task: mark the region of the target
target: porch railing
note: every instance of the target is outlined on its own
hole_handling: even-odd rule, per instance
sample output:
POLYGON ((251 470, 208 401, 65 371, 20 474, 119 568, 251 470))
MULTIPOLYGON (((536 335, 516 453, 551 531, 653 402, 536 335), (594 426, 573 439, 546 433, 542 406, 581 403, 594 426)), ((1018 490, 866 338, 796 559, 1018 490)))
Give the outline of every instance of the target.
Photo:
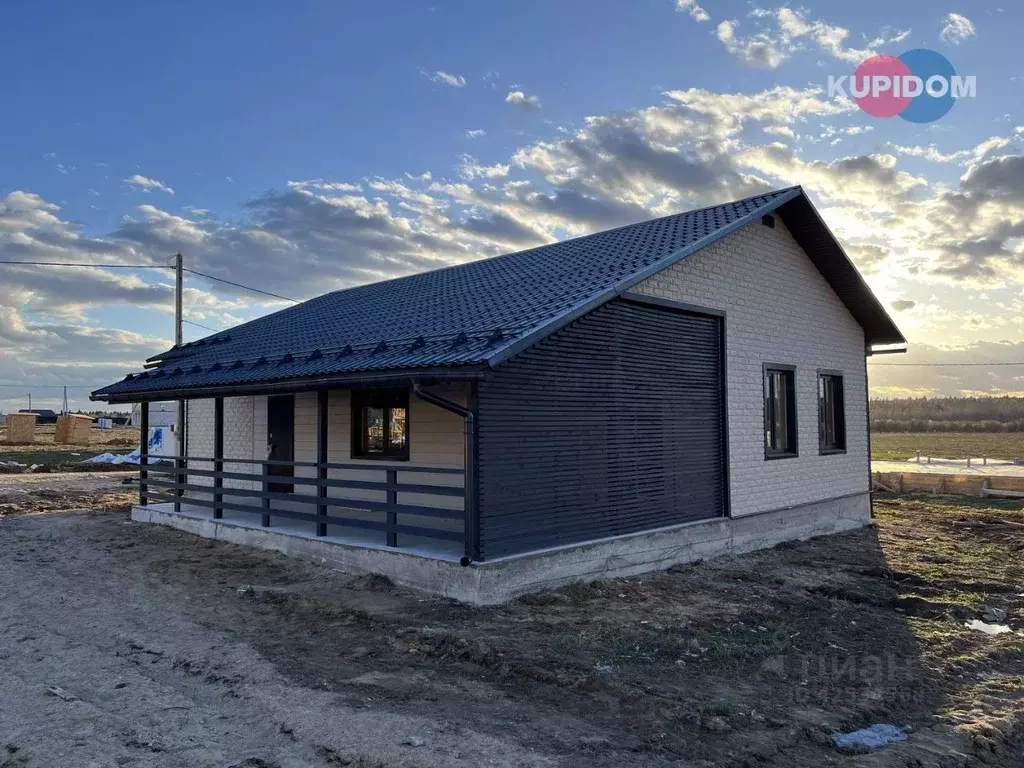
POLYGON ((274 517, 312 522, 317 536, 327 536, 329 526, 383 533, 387 546, 399 547, 399 535, 466 544, 466 520, 464 469, 394 464, 327 463, 249 459, 161 456, 159 462, 140 466, 140 504, 173 502, 178 510, 182 504, 211 509, 213 519, 221 519, 226 511, 260 515, 262 527, 270 527, 274 517), (358 479, 336 476, 338 472, 369 474, 376 479, 358 479), (271 473, 271 468, 291 468, 291 475, 271 473), (435 506, 439 500, 447 500, 453 507, 435 506), (292 492, 271 488, 292 485, 292 492), (373 492, 379 498, 359 498, 373 492), (355 497, 336 494, 355 491, 355 497), (403 481, 409 476, 421 482, 403 481), (251 467, 253 472, 236 470, 251 467), (441 483, 457 481, 459 485, 441 483), (414 494, 415 499, 402 498, 414 494), (233 471, 224 471, 227 464, 233 471))

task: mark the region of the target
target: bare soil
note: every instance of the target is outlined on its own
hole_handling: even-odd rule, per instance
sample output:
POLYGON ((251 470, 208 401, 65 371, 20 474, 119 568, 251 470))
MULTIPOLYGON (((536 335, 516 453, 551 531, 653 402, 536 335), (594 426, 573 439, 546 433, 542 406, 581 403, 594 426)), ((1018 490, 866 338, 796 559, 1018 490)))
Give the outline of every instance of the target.
POLYGON ((138 474, 120 467, 120 472, 109 471, 38 474, 0 474, 0 523, 6 517, 17 515, 34 515, 58 512, 124 509, 138 501, 138 484, 132 482, 138 474))
POLYGON ((1015 766, 1024 764, 1024 528, 1020 503, 974 502, 960 497, 892 497, 876 500, 876 527, 676 569, 647 577, 577 586, 492 608, 473 608, 400 590, 381 578, 350 576, 285 558, 130 522, 123 512, 5 516, 0 528, 0 766, 375 766, 670 766, 702 768, 860 766, 1015 766), (828 734, 881 722, 911 726, 909 741, 862 755, 836 751, 828 734), (963 624, 1005 610, 1012 633, 989 636, 963 624))
MULTIPOLYGON (((0 426, 0 462, 15 461, 29 466, 38 464, 37 472, 89 472, 122 471, 124 466, 83 464, 84 460, 106 452, 125 453, 139 447, 140 430, 132 428, 118 428, 104 431, 94 426, 90 431, 88 444, 76 445, 55 444, 55 425, 39 425, 36 429, 34 442, 8 442, 6 426, 0 426)), ((0 476, 11 471, 0 466, 0 476)), ((16 474, 22 470, 14 470, 16 474)))

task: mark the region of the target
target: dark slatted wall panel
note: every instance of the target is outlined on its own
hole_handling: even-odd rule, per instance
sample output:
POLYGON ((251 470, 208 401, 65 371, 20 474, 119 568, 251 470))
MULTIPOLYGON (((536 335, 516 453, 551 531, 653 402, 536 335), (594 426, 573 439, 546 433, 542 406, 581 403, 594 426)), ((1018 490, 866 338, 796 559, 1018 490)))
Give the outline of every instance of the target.
POLYGON ((482 551, 485 558, 644 530, 725 514, 725 486, 721 323, 719 318, 682 313, 616 299, 498 367, 479 387, 479 475, 482 551))

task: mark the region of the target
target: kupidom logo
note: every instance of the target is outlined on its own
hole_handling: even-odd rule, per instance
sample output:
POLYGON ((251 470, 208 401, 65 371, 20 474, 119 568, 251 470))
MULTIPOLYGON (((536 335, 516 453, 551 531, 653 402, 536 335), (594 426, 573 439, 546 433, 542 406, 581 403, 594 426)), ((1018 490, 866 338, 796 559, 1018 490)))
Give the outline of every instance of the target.
POLYGON ((976 76, 959 76, 950 61, 939 53, 929 49, 913 49, 897 57, 885 55, 872 56, 861 63, 852 76, 828 76, 828 94, 830 98, 851 96, 861 109, 871 116, 883 118, 898 115, 909 122, 928 123, 943 117, 960 98, 974 98, 976 94, 976 76))

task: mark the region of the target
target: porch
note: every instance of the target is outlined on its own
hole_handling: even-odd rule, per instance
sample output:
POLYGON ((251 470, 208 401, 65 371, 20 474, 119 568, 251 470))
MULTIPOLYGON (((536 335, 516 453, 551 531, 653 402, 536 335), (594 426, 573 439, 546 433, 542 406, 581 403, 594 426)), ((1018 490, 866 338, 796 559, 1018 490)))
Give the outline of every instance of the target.
MULTIPOLYGON (((149 464, 143 447, 138 507, 191 519, 206 519, 291 536, 312 537, 333 543, 418 555, 466 564, 479 558, 472 492, 472 461, 475 430, 471 410, 434 392, 407 388, 404 401, 395 406, 394 421, 404 447, 403 460, 394 460, 395 454, 369 457, 358 453, 359 431, 374 432, 360 417, 366 393, 376 390, 317 390, 284 395, 224 397, 186 400, 185 434, 179 436, 186 449, 149 464), (410 452, 408 435, 410 414, 422 433, 410 452), (290 398, 285 426, 279 417, 282 398, 290 398), (423 457, 437 461, 422 464, 423 457)), ((148 433, 148 410, 144 402, 141 409, 143 435, 148 433)), ((454 395, 465 402, 469 392, 456 391, 454 395)))

